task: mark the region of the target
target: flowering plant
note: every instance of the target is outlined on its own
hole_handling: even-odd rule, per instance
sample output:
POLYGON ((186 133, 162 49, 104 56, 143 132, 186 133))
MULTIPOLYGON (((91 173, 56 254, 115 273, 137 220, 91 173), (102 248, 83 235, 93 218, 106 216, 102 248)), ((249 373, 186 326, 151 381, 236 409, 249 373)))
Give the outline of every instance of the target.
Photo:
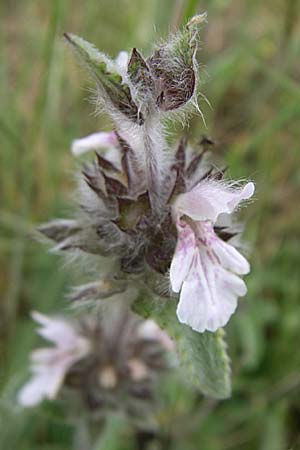
MULTIPOLYGON (((94 133, 86 138, 74 140, 72 147, 73 153, 79 155, 91 149, 97 150, 95 161, 85 163, 79 183, 80 210, 75 218, 54 220, 40 227, 39 231, 56 243, 55 250, 71 253, 79 258, 84 254, 93 255, 93 264, 99 259, 101 272, 96 280, 74 288, 69 297, 72 302, 96 302, 106 298, 113 298, 144 318, 154 319, 174 341, 182 370, 188 374, 192 384, 206 394, 220 399, 230 396, 230 370, 222 330, 235 310, 238 297, 246 295, 246 286, 240 276, 249 273, 249 264, 234 245, 235 230, 228 219, 242 201, 250 199, 254 192, 253 182, 243 184, 224 180, 224 171, 215 169, 207 160, 207 147, 212 143, 204 138, 201 151, 192 150, 185 137, 174 145, 166 137, 166 119, 179 116, 198 104, 199 77, 196 57, 199 26, 206 18, 202 14, 191 19, 184 29, 157 46, 149 57, 145 58, 136 48, 129 55, 123 51, 116 60, 112 60, 83 39, 72 34, 65 34, 66 39, 96 84, 96 107, 108 114, 113 122, 113 131, 94 133), (227 224, 221 223, 227 215, 227 224)), ((65 370, 65 365, 59 376, 59 383, 65 370)))
POLYGON ((90 315, 86 314, 72 321, 70 319, 50 317, 34 312, 33 317, 42 327, 37 331, 42 337, 54 343, 55 347, 44 348, 33 351, 31 355, 31 369, 33 376, 18 393, 18 402, 25 407, 34 407, 45 399, 51 400, 68 393, 71 400, 71 407, 77 411, 77 404, 90 421, 97 423, 110 411, 120 410, 132 420, 136 421, 151 419, 150 413, 156 409, 155 386, 159 374, 167 370, 169 363, 165 357, 167 352, 173 354, 173 344, 169 337, 152 321, 141 321, 122 308, 104 314, 90 315))

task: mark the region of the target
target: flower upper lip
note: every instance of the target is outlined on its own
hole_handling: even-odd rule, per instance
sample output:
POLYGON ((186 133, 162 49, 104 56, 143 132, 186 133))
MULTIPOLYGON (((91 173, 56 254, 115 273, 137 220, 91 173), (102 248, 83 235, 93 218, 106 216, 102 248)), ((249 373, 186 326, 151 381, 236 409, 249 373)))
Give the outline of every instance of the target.
POLYGON ((252 197, 254 193, 254 183, 250 182, 246 184, 243 188, 237 188, 232 184, 227 185, 223 183, 212 180, 207 181, 205 180, 197 184, 190 192, 179 195, 175 201, 173 207, 173 214, 180 216, 185 215, 196 221, 199 220, 203 221, 210 220, 214 223, 217 221, 218 216, 222 213, 226 213, 231 214, 236 208, 241 201, 246 200, 252 197))

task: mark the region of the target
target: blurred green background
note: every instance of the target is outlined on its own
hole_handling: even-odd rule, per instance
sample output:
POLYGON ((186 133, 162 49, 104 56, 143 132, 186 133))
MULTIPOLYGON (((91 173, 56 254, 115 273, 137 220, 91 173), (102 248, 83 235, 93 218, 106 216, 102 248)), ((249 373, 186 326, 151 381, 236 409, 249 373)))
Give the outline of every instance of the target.
POLYGON ((248 222, 246 236, 250 243, 252 271, 248 278, 249 293, 240 303, 239 311, 226 329, 233 372, 233 394, 230 400, 218 402, 203 398, 174 380, 162 389, 162 401, 160 438, 139 446, 130 426, 113 420, 94 450, 172 449, 177 450, 300 450, 300 116, 300 2, 296 0, 173 0, 56 0, 46 1, 24 0, 1 0, 0 5, 0 134, 1 138, 0 217, 0 287, 1 291, 0 338, 0 448, 4 450, 67 450, 71 448, 73 430, 60 411, 46 405, 31 411, 22 411, 16 406, 15 393, 26 377, 28 353, 37 341, 28 315, 33 308, 43 312, 61 311, 67 308, 62 300, 72 274, 59 257, 47 253, 46 248, 28 237, 29 232, 39 223, 54 217, 62 217, 73 208, 70 196, 74 183, 73 172, 77 163, 69 152, 70 140, 109 126, 107 119, 95 116, 88 100, 89 94, 85 76, 62 41, 62 32, 70 31, 82 36, 112 56, 135 45, 145 53, 151 49, 152 42, 175 28, 196 12, 208 11, 208 23, 203 29, 199 60, 202 66, 203 92, 212 105, 212 109, 200 101, 207 123, 207 129, 198 115, 192 119, 189 134, 194 143, 205 133, 218 141, 218 156, 230 167, 229 176, 253 179, 257 185, 256 200, 242 212, 248 222))

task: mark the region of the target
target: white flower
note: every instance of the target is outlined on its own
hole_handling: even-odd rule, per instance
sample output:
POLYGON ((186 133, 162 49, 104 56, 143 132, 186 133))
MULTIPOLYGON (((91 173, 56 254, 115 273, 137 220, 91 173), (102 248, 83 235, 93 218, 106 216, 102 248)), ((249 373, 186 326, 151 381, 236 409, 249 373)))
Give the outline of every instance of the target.
POLYGON ((99 132, 91 134, 83 138, 79 139, 75 139, 72 143, 71 150, 74 155, 78 156, 91 150, 97 150, 103 148, 114 148, 117 144, 117 137, 115 131, 110 131, 108 132, 99 132))
POLYGON ((178 240, 170 271, 171 286, 174 292, 180 292, 180 297, 177 309, 177 315, 180 322, 187 324, 197 331, 202 332, 206 330, 214 332, 220 327, 225 326, 237 307, 237 298, 246 294, 247 290, 245 283, 238 275, 248 274, 250 268, 248 262, 233 246, 219 238, 214 231, 214 227, 219 215, 225 213, 230 214, 236 209, 240 202, 250 198, 254 192, 254 183, 248 183, 242 188, 237 187, 233 184, 226 184, 211 180, 204 180, 189 192, 179 195, 173 206, 173 213, 178 233, 178 240))
POLYGON ((42 337, 54 343, 56 347, 39 349, 31 353, 31 356, 33 377, 21 390, 18 395, 18 401, 22 406, 29 407, 34 406, 41 402, 44 398, 54 399, 63 382, 67 372, 72 365, 89 353, 90 347, 89 341, 85 338, 79 335, 70 324, 61 319, 50 318, 35 311, 32 315, 34 320, 39 323, 42 327, 37 331, 42 337))

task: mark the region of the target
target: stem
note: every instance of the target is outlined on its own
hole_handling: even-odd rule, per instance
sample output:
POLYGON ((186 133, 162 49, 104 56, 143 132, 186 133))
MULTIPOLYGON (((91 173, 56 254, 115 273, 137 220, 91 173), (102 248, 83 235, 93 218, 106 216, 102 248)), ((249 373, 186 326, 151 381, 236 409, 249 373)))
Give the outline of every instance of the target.
POLYGON ((150 202, 152 210, 156 210, 158 207, 158 195, 159 191, 158 180, 156 176, 155 176, 158 172, 158 167, 157 160, 154 153, 154 143, 151 138, 147 131, 147 128, 145 128, 143 139, 144 146, 145 150, 146 170, 147 178, 147 183, 149 195, 150 202))
POLYGON ((286 3, 286 9, 284 17, 283 38, 283 49, 285 49, 288 45, 290 41, 295 28, 295 26, 297 23, 299 7, 298 2, 298 0, 287 0, 286 3))
POLYGON ((158 214, 161 206, 161 188, 163 165, 163 160, 166 145, 163 137, 162 128, 159 120, 153 117, 149 117, 145 122, 142 133, 144 134, 142 138, 144 147, 147 182, 150 203, 151 205, 152 211, 158 214))
POLYGON ((92 450, 92 446, 90 432, 89 425, 87 419, 84 417, 80 417, 78 420, 78 424, 75 430, 73 440, 72 450, 92 450))

